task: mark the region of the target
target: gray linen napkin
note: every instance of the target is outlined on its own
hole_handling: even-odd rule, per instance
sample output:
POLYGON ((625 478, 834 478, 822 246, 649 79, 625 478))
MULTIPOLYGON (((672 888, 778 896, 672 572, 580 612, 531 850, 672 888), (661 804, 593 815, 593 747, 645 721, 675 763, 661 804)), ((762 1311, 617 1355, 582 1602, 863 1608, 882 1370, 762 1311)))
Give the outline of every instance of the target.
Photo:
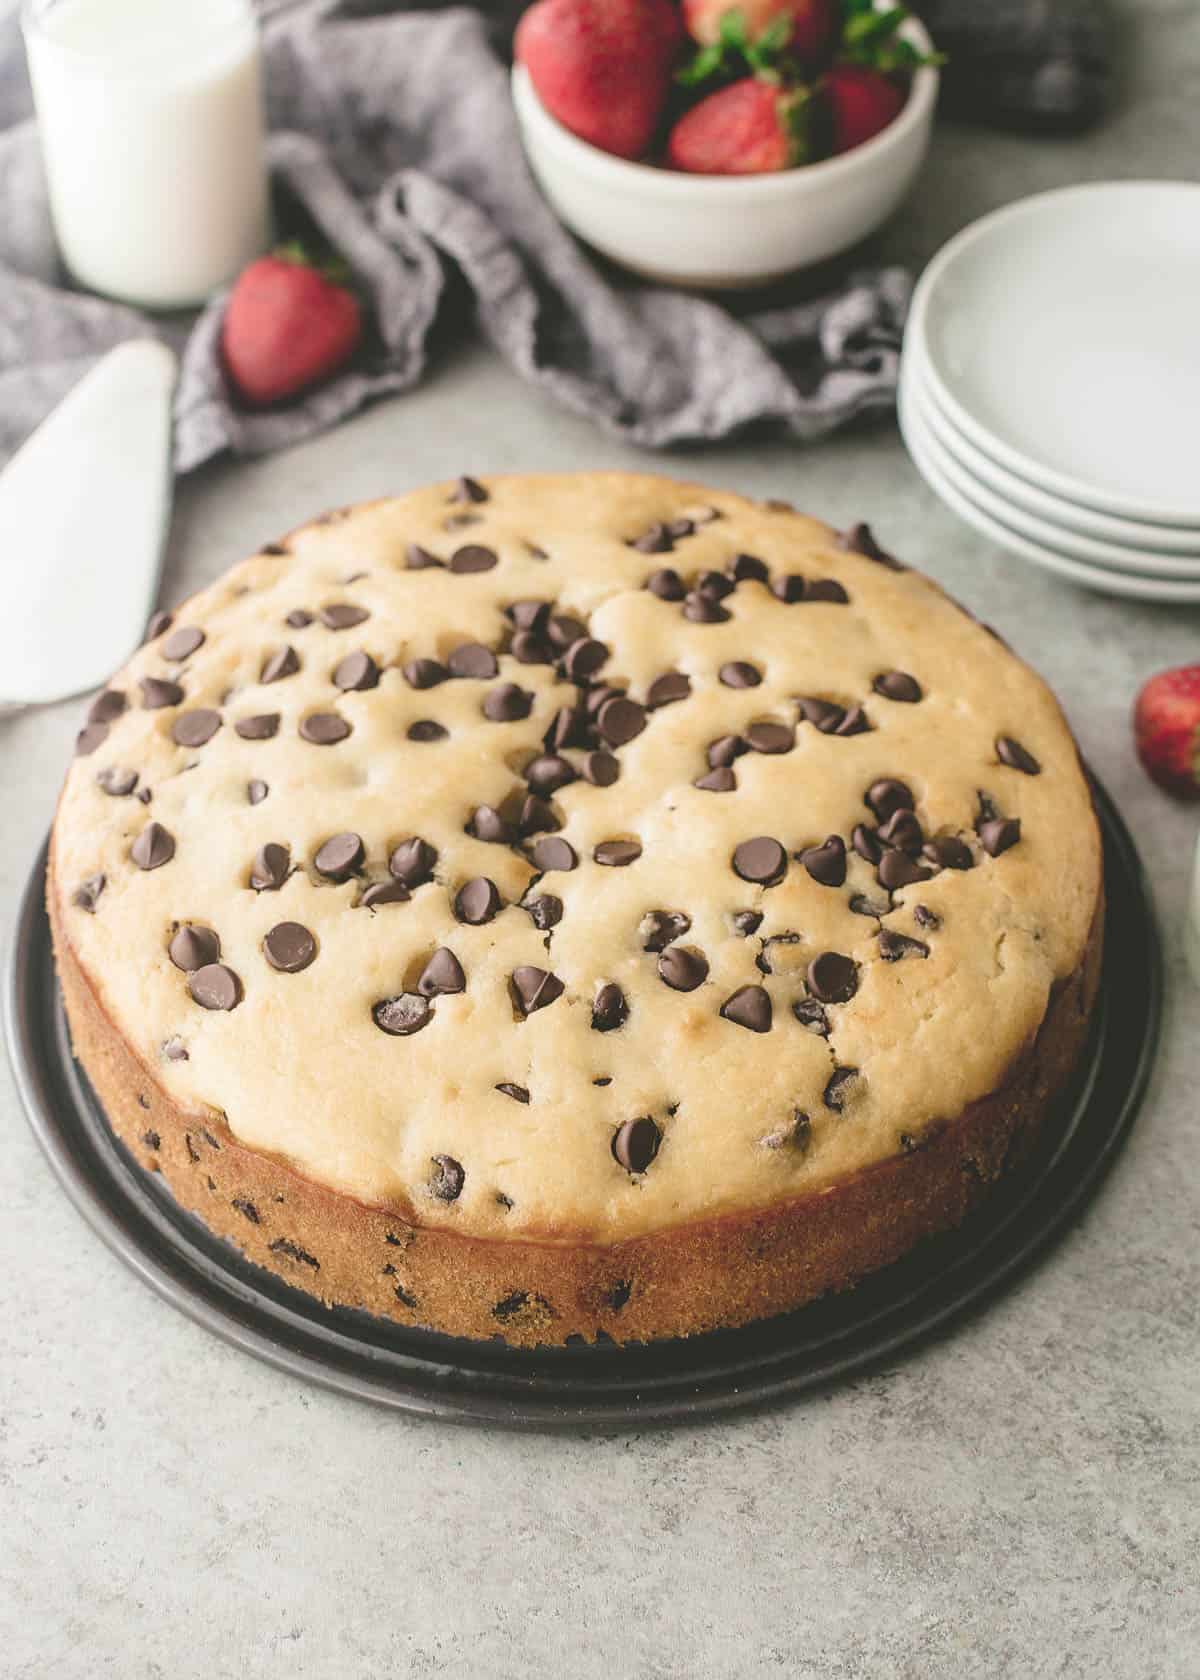
MULTIPOLYGON (((68 287, 58 268, 33 123, 25 119, 0 135, 0 462, 102 353, 131 334, 153 332, 182 350, 182 374, 176 402, 176 465, 184 473, 225 449, 250 455, 286 446, 343 419, 369 399, 411 388, 426 373, 434 332, 463 331, 463 280, 478 327, 517 373, 609 432, 648 447, 720 438, 756 422, 814 440, 866 412, 892 406, 910 280, 897 268, 854 274, 829 295, 738 317, 717 303, 655 287, 627 284, 588 255, 546 207, 525 166, 510 105, 507 72, 488 43, 485 21, 468 9, 364 17, 333 0, 310 0, 265 22, 271 164, 284 218, 308 218, 347 258, 370 304, 372 331, 352 366, 324 386, 282 408, 254 414, 236 406, 222 372, 218 348, 224 298, 215 297, 198 318, 152 319, 68 287)), ((20 45, 11 19, 0 39, 0 113, 12 120, 27 109, 20 45)))

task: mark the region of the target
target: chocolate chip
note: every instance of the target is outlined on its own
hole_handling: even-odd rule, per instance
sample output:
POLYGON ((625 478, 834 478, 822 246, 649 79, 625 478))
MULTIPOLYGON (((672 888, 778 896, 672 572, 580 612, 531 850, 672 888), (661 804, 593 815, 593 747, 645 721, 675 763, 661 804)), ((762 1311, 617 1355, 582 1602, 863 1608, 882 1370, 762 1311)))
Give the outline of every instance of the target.
POLYGON ((153 870, 169 862, 175 854, 175 839, 159 822, 151 821, 137 836, 130 849, 130 857, 137 867, 145 871, 153 870))
POLYGON ((290 850, 285 844, 267 843, 256 852, 251 868, 249 884, 256 891, 275 891, 282 887, 290 871, 290 850))
POLYGON ((840 548, 861 554, 892 570, 903 571, 907 569, 898 561, 879 546, 867 524, 860 522, 839 535, 837 541, 840 548))
POLYGON ((527 1016, 553 1003, 563 994, 564 983, 552 973, 532 965, 520 965, 511 974, 511 988, 514 1002, 523 1015, 527 1016))
POLYGON ((284 621, 287 626, 298 629, 308 627, 313 622, 313 614, 304 608, 297 608, 290 611, 285 617, 284 621))
POLYGON ((750 581, 768 582, 769 568, 762 559, 749 553, 738 553, 731 566, 732 575, 737 582, 750 581))
POLYGON ((373 909, 393 903, 407 902, 411 896, 408 890, 398 879, 371 883, 364 891, 359 901, 361 906, 373 909))
POLYGON ((791 751, 794 745, 794 731, 790 726, 771 722, 752 723, 745 731, 745 740, 752 750, 761 754, 774 755, 784 754, 791 751))
POLYGON ((77 887, 72 896, 72 904, 90 913, 94 913, 97 902, 106 885, 105 874, 99 873, 83 880, 77 887))
POLYGON ((436 720, 428 719, 414 721, 406 730, 406 738, 416 743, 431 743, 447 738, 448 730, 436 720))
POLYGON ((954 836, 938 836, 925 842, 922 853, 926 860, 940 868, 959 870, 967 870, 974 867, 974 858, 969 847, 960 839, 954 836))
POLYGON ((700 986, 708 976, 710 966, 702 953, 679 945, 669 945, 659 956, 657 967, 660 979, 671 988, 680 991, 689 992, 700 986))
POLYGON ((577 683, 586 682, 602 667, 609 657, 609 650, 606 645, 593 638, 582 636, 572 643, 563 655, 563 670, 569 679, 577 683))
POLYGON ((603 985, 594 999, 591 1020, 592 1030, 605 1033, 618 1029, 629 1017, 629 1005, 619 985, 610 982, 603 985))
POLYGON ((846 876, 846 847, 840 836, 835 834, 829 836, 823 844, 807 848, 799 853, 799 860, 812 878, 824 886, 836 888, 844 884, 846 876))
POLYGON ((870 784, 863 797, 865 802, 879 820, 885 820, 897 809, 914 809, 915 801, 910 789, 903 783, 893 778, 881 778, 870 784))
POLYGON ((145 709, 162 709, 180 704, 184 697, 184 691, 180 685, 167 679, 147 677, 140 679, 139 685, 142 697, 142 704, 145 709))
POLYGON ((734 850, 731 861, 734 872, 742 879, 753 883, 770 886, 782 879, 787 869, 787 855, 785 849, 776 839, 766 836, 760 836, 741 842, 734 850))
POLYGON ((406 569, 417 570, 442 568, 443 562, 419 544, 409 543, 406 548, 405 555, 406 569))
POLYGON ((171 735, 177 744, 190 748, 197 748, 207 743, 221 726, 221 715, 213 709, 203 708, 180 713, 172 722, 171 735))
POLYGON ((439 855, 433 846, 420 837, 410 837, 399 843, 392 852, 388 860, 390 874, 411 889, 430 881, 439 855))
POLYGON ((859 1069, 848 1066, 836 1066, 826 1084, 823 1094, 823 1099, 826 1106, 836 1112, 841 1112, 849 1099, 851 1086, 858 1076, 859 1069))
POLYGON ((686 913, 670 911, 650 911, 642 920, 639 930, 643 937, 643 949, 648 952, 660 953, 676 940, 684 936, 691 928, 691 919, 686 913))
POLYGON ((829 1019, 823 1006, 814 997, 795 1000, 792 1005, 792 1012, 799 1023, 808 1030, 822 1037, 828 1037, 831 1029, 829 1019))
POLYGON ((669 535, 676 541, 693 534, 695 526, 693 520, 686 516, 681 516, 669 522, 666 527, 669 535))
POLYGON ((334 631, 339 631, 354 627, 366 621, 370 616, 368 609, 352 603, 340 602, 328 604, 320 608, 319 615, 324 627, 334 631))
POLYGON ((256 805, 262 802, 269 794, 269 785, 261 779, 255 778, 248 781, 246 790, 248 802, 252 805, 256 805))
POLYGON ((691 682, 686 674, 674 670, 663 674, 654 680, 647 691, 646 702, 647 708, 652 710, 687 699, 691 692, 691 682))
POLYGON ((114 797, 124 797, 133 792, 138 780, 138 772, 115 766, 111 766, 99 772, 96 779, 98 784, 105 793, 114 797))
POLYGON ((425 966, 417 982, 418 994, 427 998, 436 996, 462 993, 466 988, 466 977, 460 962, 452 951, 442 946, 434 952, 425 966))
POLYGON ((849 957, 836 951, 825 951, 816 956, 808 965, 806 977, 809 990, 821 1003, 845 1003, 854 996, 858 988, 858 965, 849 957))
POLYGON ((599 843, 594 849, 593 856, 597 864, 608 867, 626 867, 638 859, 643 852, 639 841, 631 839, 615 839, 599 843))
POLYGON ((559 829, 562 825, 551 806, 537 795, 530 793, 522 802, 517 818, 517 828, 520 835, 526 837, 539 832, 550 832, 559 829))
POLYGON ((522 905, 529 915, 535 927, 540 931, 547 932, 561 921, 563 910, 562 900, 553 894, 544 894, 522 905))
POLYGON ((433 658, 416 658, 406 663, 402 668, 402 673, 408 685, 417 690, 427 690, 448 680, 450 673, 446 666, 433 658))
POLYGON ((873 899, 863 894, 855 894, 850 898, 849 909, 856 914, 878 918, 888 914, 892 907, 890 901, 886 899, 873 899))
POLYGON ((601 684, 589 688, 583 697, 585 719, 593 721, 600 709, 609 699, 623 697, 625 691, 612 685, 601 684))
POLYGON ((126 711, 128 703, 124 692, 116 689, 108 689, 101 692, 92 703, 87 714, 87 722, 95 724, 108 724, 114 721, 126 711))
POLYGON ((646 554, 670 552, 675 544, 665 523, 657 522, 648 527, 646 531, 629 541, 628 545, 638 551, 646 554))
POLYGON ((632 1174, 645 1172, 658 1153, 661 1142, 661 1132, 653 1120, 643 1116, 623 1123, 617 1130, 612 1141, 612 1154, 619 1165, 632 1174))
POLYGON ((198 628, 185 626, 177 629, 165 640, 160 651, 164 658, 172 662, 179 662, 185 660, 201 646, 206 639, 205 632, 198 628))
POLYGON ((274 925, 265 936, 263 946, 264 953, 270 965, 281 972, 296 973, 306 969, 315 959, 317 947, 313 934, 303 925, 292 920, 274 925))
POLYGON ((530 1101, 530 1091, 524 1086, 510 1082, 499 1082, 493 1088, 515 1101, 524 1105, 528 1105, 530 1101))
POLYGON ((479 482, 467 475, 459 477, 448 499, 451 503, 462 504, 466 503, 475 504, 486 503, 489 499, 489 493, 479 482))
POLYGON ((758 686, 762 680, 761 673, 754 665, 743 661, 725 662, 719 669, 718 676, 722 684, 734 689, 745 689, 758 686))
POLYGON ((530 598, 516 601, 504 608, 505 617, 519 630, 542 631, 546 628, 553 602, 541 599, 530 598))
POLYGON ((734 771, 727 766, 719 766, 694 780, 693 786, 702 791, 727 792, 735 791, 738 785, 734 771))
POLYGON ((833 734, 846 716, 843 708, 836 704, 817 697, 799 697, 798 706, 802 719, 813 724, 821 733, 833 734))
POLYGON ((220 939, 216 932, 208 928, 184 925, 175 932, 168 945, 168 954, 172 963, 181 970, 189 973, 218 961, 221 953, 220 939))
POLYGON ((484 714, 490 721, 504 722, 521 720, 529 716, 533 701, 533 694, 512 683, 504 683, 491 690, 484 698, 482 709, 484 714))
POLYGON ((544 836, 536 841, 532 848, 532 860, 538 870, 544 872, 563 872, 575 869, 578 863, 578 857, 573 847, 565 840, 556 836, 544 836))
POLYGON ((147 786, 138 790, 135 796, 142 805, 147 805, 151 802, 152 796, 152 790, 147 786))
POLYGON ((870 731, 871 727, 869 719, 862 705, 856 704, 848 710, 832 732, 836 737, 847 737, 870 731))
POLYGON ((902 809, 894 812, 878 829, 878 839, 886 845, 914 854, 921 850, 924 837, 920 824, 912 811, 902 809))
POLYGON ((281 680, 299 671, 300 663, 297 653, 291 645, 287 645, 269 656, 262 666, 260 673, 260 682, 267 684, 281 680))
POLYGON ((620 773, 620 763, 614 755, 603 750, 597 750, 587 754, 583 762, 583 773, 586 780, 593 785, 604 787, 610 786, 618 780, 620 773))
POLYGON ((374 659, 366 652, 358 651, 345 656, 335 667, 332 674, 332 681, 342 691, 364 691, 374 689, 380 681, 380 671, 374 659))
POLYGON ((575 616, 566 614, 555 614, 550 618, 546 628, 548 639, 558 654, 564 653, 580 640, 587 638, 587 626, 575 616))
POLYGON ((173 621, 172 614, 164 610, 159 610, 153 613, 147 624, 145 638, 146 642, 156 639, 169 629, 173 621))
POLYGON ((1019 819, 999 817, 982 822, 978 830, 980 841, 985 851, 992 857, 997 857, 1017 843, 1021 834, 1021 824, 1019 819))
POLYGON ((783 604, 795 604, 804 600, 807 592, 807 580, 802 574, 789 574, 773 579, 770 585, 771 591, 783 604))
POLYGON ((616 696, 605 701, 597 715, 597 728, 602 737, 612 745, 623 745, 635 738, 645 727, 647 719, 646 711, 640 704, 623 696, 616 696))
POLYGON ((182 1040, 177 1035, 165 1040, 162 1046, 162 1054, 168 1061, 185 1061, 189 1059, 189 1054, 182 1040))
POLYGON ((238 976, 229 968, 219 963, 210 963, 189 974, 188 989, 194 1001, 206 1010, 221 1011, 231 1011, 241 1001, 242 991, 238 976))
POLYGON ((447 665, 452 676, 467 679, 489 679, 498 675, 499 667, 495 655, 491 649, 480 643, 464 643, 453 650, 448 656, 447 665))
POLYGON ((503 902, 493 881, 485 877, 474 877, 465 883, 456 896, 454 902, 454 911, 458 920, 470 925, 483 925, 490 921, 499 913, 503 902))
POLYGON ((772 1003, 770 995, 763 987, 756 985, 745 985, 734 992, 721 1007, 720 1015, 731 1022, 756 1033, 764 1033, 770 1030, 772 1023, 772 1003))
POLYGON ((362 864, 365 857, 365 847, 362 839, 357 833, 346 831, 332 836, 319 847, 314 858, 314 865, 317 871, 329 879, 344 883, 362 864))
POLYGON ((486 546, 470 544, 461 547, 454 552, 449 561, 449 570, 456 574, 471 574, 484 572, 496 567, 499 558, 494 551, 486 546))
POLYGON ((885 928, 879 931, 879 952, 882 959, 887 962, 894 962, 910 956, 926 958, 930 955, 928 944, 894 930, 885 928))
POLYGON ((671 568, 661 568, 650 575, 647 579, 644 587, 661 600, 673 602, 682 600, 686 593, 686 588, 678 572, 671 568))
POLYGON ((394 1036, 408 1036, 417 1032, 427 1025, 432 1018, 432 1009, 426 998, 414 993, 403 993, 397 996, 382 1000, 373 1006, 372 1017, 376 1025, 384 1032, 394 1036))
POLYGON ((255 741, 273 738, 277 733, 280 723, 280 713, 254 714, 238 720, 234 724, 236 734, 243 739, 255 741))
POLYGON ((710 768, 726 767, 732 764, 736 758, 748 750, 748 743, 739 735, 730 734, 720 737, 709 743, 706 752, 706 760, 710 768))
POLYGON ((880 884, 890 891, 929 879, 933 871, 922 866, 904 852, 894 849, 888 849, 883 853, 877 869, 877 878, 880 884))
POLYGON ((325 745, 337 744, 351 734, 351 725, 336 713, 314 713, 303 719, 299 726, 299 735, 310 744, 325 745))
POLYGON ((763 920, 763 914, 757 911, 744 910, 733 912, 731 916, 731 923, 736 933, 742 937, 751 937, 758 930, 763 920))
POLYGON ((729 621, 732 615, 718 600, 698 590, 693 590, 686 595, 682 611, 685 619, 695 623, 711 624, 729 621))
POLYGON ((524 773, 527 783, 534 792, 542 796, 549 796, 577 779, 576 769, 567 759, 552 753, 539 755, 527 765, 524 773))
POLYGON ((1002 763, 1026 775, 1035 776, 1041 773, 1041 764, 1031 753, 1012 737, 1000 736, 995 740, 995 750, 1002 763))
POLYGON ((916 703, 922 699, 923 691, 917 680, 908 673, 898 670, 891 670, 875 676, 872 686, 876 692, 895 702, 908 703, 916 703))
POLYGON ((528 630, 518 630, 512 639, 510 652, 519 662, 532 665, 553 663, 556 656, 554 648, 548 637, 539 632, 528 630))
POLYGON ((805 589, 804 599, 806 603, 817 602, 824 602, 848 605, 849 597, 845 589, 838 581, 829 578, 809 579, 805 589))
POLYGON ((715 570, 707 570, 700 574, 694 585, 695 590, 712 600, 719 601, 733 593, 736 587, 736 581, 726 574, 715 570))
POLYGON ((883 848, 877 836, 876 831, 861 823, 854 825, 851 835, 851 844, 857 855, 873 866, 878 864, 883 853, 883 848))

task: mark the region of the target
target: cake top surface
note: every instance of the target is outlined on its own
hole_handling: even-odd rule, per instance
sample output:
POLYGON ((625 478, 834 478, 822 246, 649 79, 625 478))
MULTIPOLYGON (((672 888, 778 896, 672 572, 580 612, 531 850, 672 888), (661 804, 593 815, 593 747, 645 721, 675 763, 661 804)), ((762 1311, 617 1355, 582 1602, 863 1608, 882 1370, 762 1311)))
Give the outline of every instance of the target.
POLYGON ((52 884, 75 955, 113 1022, 178 1105, 224 1118, 238 1139, 357 1199, 482 1236, 604 1241, 796 1197, 907 1148, 997 1086, 1042 1019, 1051 988, 1079 963, 1099 896, 1100 838, 1074 744, 1051 692, 998 640, 920 574, 898 567, 861 527, 843 537, 793 510, 655 476, 587 474, 460 481, 326 517, 237 565, 160 627, 92 707, 55 821, 52 884))

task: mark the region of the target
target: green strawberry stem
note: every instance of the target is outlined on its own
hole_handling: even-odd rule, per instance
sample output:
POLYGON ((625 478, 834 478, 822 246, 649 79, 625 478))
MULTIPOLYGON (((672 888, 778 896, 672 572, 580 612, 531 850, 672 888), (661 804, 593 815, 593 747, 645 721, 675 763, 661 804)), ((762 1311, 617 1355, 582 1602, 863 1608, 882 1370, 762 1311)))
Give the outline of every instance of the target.
POLYGON ((318 257, 299 239, 292 239, 276 247, 272 253, 277 259, 313 269, 333 285, 349 288, 353 280, 353 274, 349 265, 339 252, 330 247, 318 257))
MULTIPOLYGON (((745 74, 800 85, 805 71, 786 50, 792 28, 786 12, 778 15, 757 38, 750 39, 744 13, 735 5, 721 15, 717 42, 701 47, 687 64, 675 73, 678 84, 706 93, 745 74)), ((922 65, 941 66, 947 61, 942 53, 924 53, 898 32, 912 14, 901 2, 879 12, 871 0, 842 0, 841 28, 831 56, 836 61, 868 67, 886 75, 909 76, 922 65)))

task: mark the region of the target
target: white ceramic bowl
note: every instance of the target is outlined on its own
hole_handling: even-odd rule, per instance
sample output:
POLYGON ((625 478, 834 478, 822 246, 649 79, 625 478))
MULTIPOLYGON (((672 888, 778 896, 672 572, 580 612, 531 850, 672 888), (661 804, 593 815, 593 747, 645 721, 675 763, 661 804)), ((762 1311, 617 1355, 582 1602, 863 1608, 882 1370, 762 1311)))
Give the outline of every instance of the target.
MULTIPOLYGON (((606 153, 568 132, 542 105, 523 66, 516 65, 512 75, 513 97, 523 144, 534 174, 559 218, 598 251, 636 273, 659 282, 706 289, 736 289, 768 283, 848 249, 885 221, 909 190, 927 151, 939 80, 934 67, 917 69, 905 107, 887 128, 857 149, 812 165, 755 176, 699 176, 628 161, 606 153)), ((930 38, 915 17, 905 24, 904 33, 923 51, 931 50, 930 38)))

